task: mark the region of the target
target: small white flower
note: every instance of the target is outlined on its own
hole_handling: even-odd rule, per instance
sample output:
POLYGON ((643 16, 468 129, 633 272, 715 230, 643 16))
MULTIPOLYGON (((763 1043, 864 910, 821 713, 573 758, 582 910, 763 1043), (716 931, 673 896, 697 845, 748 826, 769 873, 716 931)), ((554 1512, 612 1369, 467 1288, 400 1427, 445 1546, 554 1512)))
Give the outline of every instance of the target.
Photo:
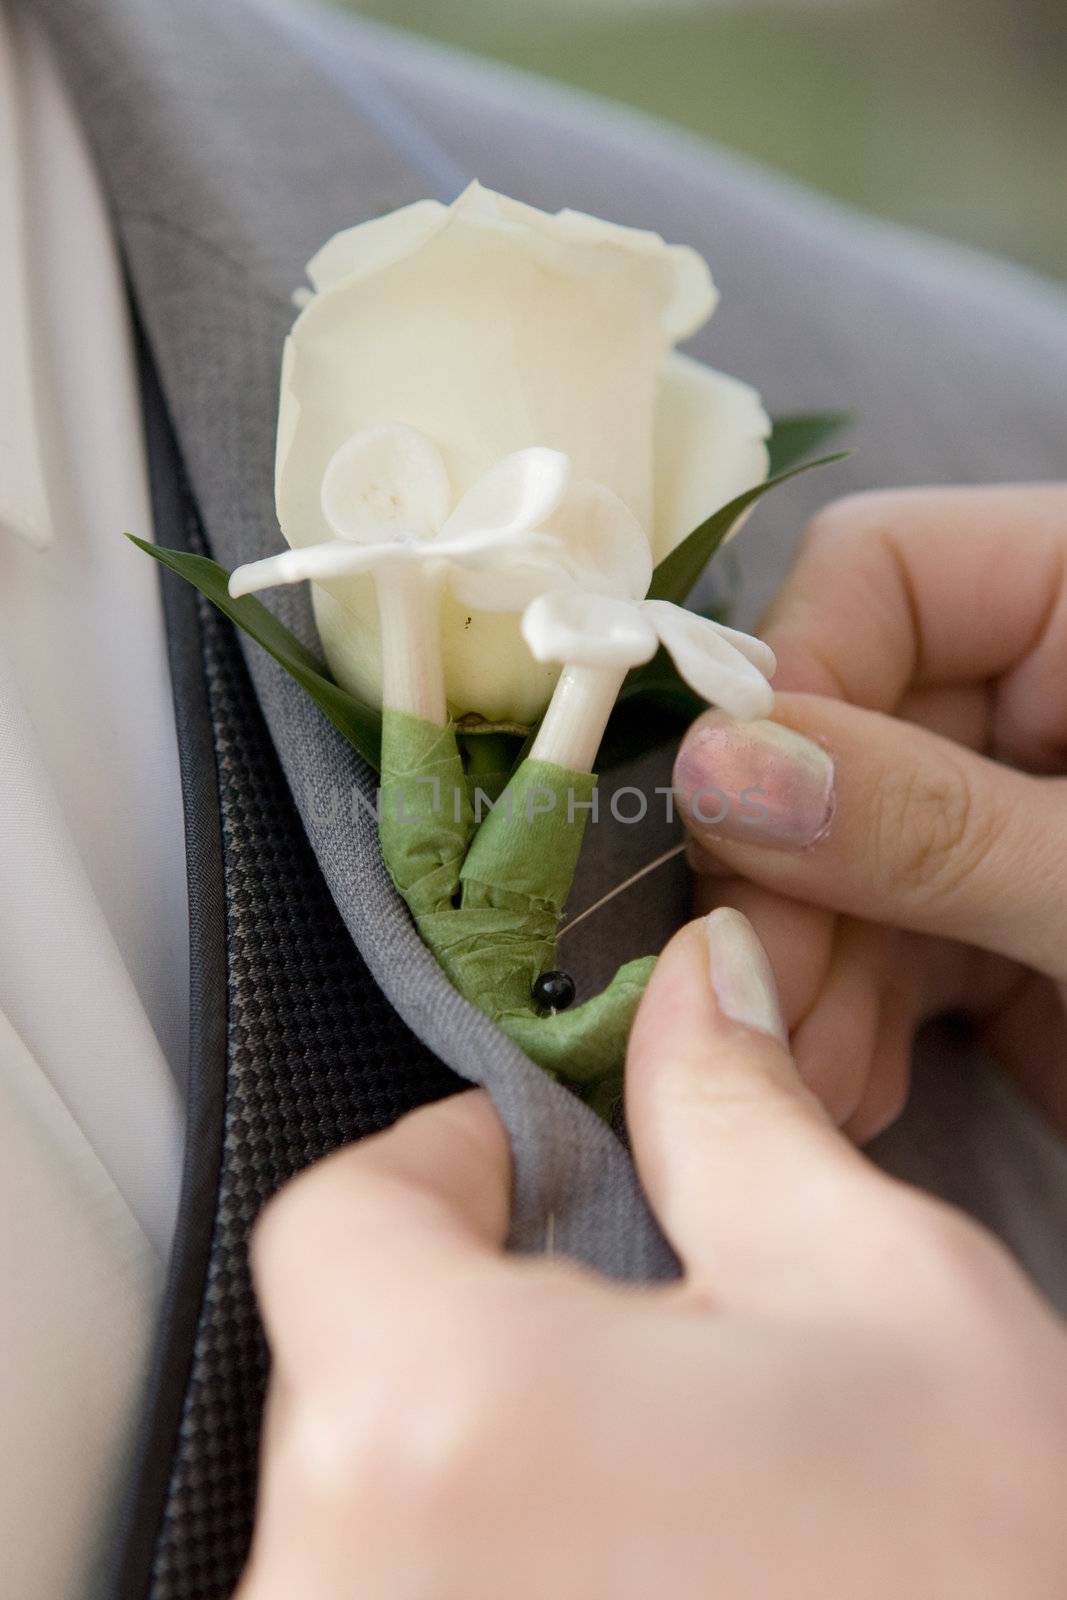
POLYGON ((380 625, 381 704, 442 726, 448 714, 440 635, 441 591, 446 584, 460 604, 485 611, 516 612, 545 587, 560 552, 559 538, 539 530, 559 507, 570 473, 569 459, 559 451, 534 447, 509 454, 481 475, 454 506, 447 469, 436 445, 416 428, 389 422, 359 430, 342 443, 326 466, 319 493, 321 517, 334 537, 237 568, 229 581, 234 598, 278 585, 311 580, 316 583, 367 575, 374 580, 380 625))
POLYGON ((321 511, 335 538, 241 566, 231 576, 229 588, 234 597, 307 580, 320 582, 370 573, 377 577, 405 566, 419 565, 430 577, 444 578, 460 603, 491 611, 517 611, 544 586, 545 562, 559 550, 559 540, 538 530, 559 506, 569 477, 569 460, 562 452, 534 447, 508 455, 479 478, 453 508, 449 479, 439 450, 424 434, 403 424, 384 423, 354 433, 329 461, 321 485, 321 511))
POLYGON ((536 660, 576 666, 615 669, 623 673, 652 659, 661 643, 670 654, 681 676, 699 696, 741 721, 770 716, 775 698, 769 682, 776 665, 772 649, 761 641, 663 600, 634 601, 592 594, 573 588, 537 596, 525 610, 521 630, 536 660))
POLYGON ((652 573, 644 533, 628 508, 608 490, 596 484, 573 484, 545 528, 561 537, 561 555, 546 553, 545 562, 556 566, 556 583, 546 583, 524 610, 521 627, 527 645, 537 662, 562 664, 565 668, 534 743, 533 756, 577 769, 590 768, 623 678, 631 668, 651 660, 661 645, 668 651, 682 677, 699 696, 738 720, 765 718, 773 712, 774 696, 769 680, 776 668, 774 653, 764 642, 665 601, 645 599, 652 573))

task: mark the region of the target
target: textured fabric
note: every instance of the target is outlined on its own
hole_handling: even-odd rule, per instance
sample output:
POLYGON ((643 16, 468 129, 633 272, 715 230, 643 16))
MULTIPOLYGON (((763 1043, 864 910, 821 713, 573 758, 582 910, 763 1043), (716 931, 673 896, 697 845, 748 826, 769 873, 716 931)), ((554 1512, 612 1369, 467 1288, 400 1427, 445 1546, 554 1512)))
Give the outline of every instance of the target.
MULTIPOLYGON (((236 1582, 247 1546, 254 1494, 259 1424, 267 1362, 249 1277, 246 1243, 262 1205, 287 1178, 334 1147, 384 1127, 404 1111, 462 1086, 397 1020, 357 954, 324 884, 296 815, 231 628, 209 605, 173 595, 170 616, 183 752, 190 756, 202 737, 210 738, 212 796, 188 792, 204 782, 203 748, 185 770, 190 825, 201 827, 205 797, 217 805, 225 915, 224 992, 204 993, 200 1002, 225 1013, 225 1025, 198 1059, 198 1096, 189 1122, 190 1171, 176 1249, 187 1268, 179 1302, 169 1308, 144 1447, 154 1471, 142 1475, 126 1510, 117 1593, 160 1600, 224 1600, 236 1582), (200 706, 180 702, 190 682, 200 706), (193 654, 203 681, 187 677, 193 654)), ((151 454, 157 524, 175 545, 200 548, 201 534, 152 388, 151 454)), ((214 882, 192 884, 191 904, 198 923, 210 921, 214 882)), ((220 948, 199 954, 201 971, 223 956, 220 948)))
MULTIPOLYGON (((50 23, 102 163, 137 300, 213 555, 229 568, 279 547, 272 493, 279 354, 294 312, 290 295, 311 255, 336 228, 424 195, 438 174, 416 169, 360 114, 358 74, 351 85, 332 75, 239 0, 47 0, 38 9, 50 23)), ((603 1122, 532 1064, 492 1023, 453 990, 418 937, 383 868, 371 807, 353 805, 353 787, 367 788, 372 778, 294 683, 254 646, 244 650, 257 695, 326 880, 360 952, 404 1022, 451 1068, 488 1087, 511 1135, 516 1167, 512 1243, 540 1249, 552 1221, 556 1248, 622 1276, 649 1277, 673 1271, 673 1259, 648 1213, 627 1154, 603 1122)), ((281 618, 310 643, 313 639, 307 594, 283 589, 269 598, 281 618)))
POLYGON ((246 1548, 253 1496, 265 1354, 248 1278, 246 1248, 249 1229, 266 1199, 293 1173, 340 1144, 381 1128, 408 1109, 460 1086, 414 1038, 406 1034, 351 946, 301 831, 237 649, 227 627, 205 609, 202 626, 219 777, 226 881, 229 1027, 222 1162, 212 1250, 181 1424, 179 1448, 154 1565, 152 1593, 159 1600, 222 1600, 232 1587, 246 1548))

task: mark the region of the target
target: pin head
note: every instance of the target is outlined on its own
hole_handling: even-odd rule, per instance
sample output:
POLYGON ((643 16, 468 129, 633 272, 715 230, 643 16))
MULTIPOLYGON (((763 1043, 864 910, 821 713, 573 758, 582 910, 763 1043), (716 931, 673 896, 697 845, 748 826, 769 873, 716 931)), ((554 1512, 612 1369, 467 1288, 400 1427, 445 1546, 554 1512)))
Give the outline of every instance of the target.
POLYGON ((551 1013, 568 1008, 575 1000, 576 988, 574 980, 568 973, 556 969, 540 974, 533 984, 532 995, 535 1006, 543 1013, 551 1013))

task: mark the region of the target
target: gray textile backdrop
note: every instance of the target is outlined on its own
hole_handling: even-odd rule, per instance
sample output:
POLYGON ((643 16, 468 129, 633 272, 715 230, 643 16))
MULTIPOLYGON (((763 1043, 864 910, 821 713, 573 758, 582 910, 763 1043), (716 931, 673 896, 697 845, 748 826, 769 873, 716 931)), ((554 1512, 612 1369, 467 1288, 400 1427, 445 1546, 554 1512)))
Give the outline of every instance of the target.
MULTIPOLYGON (((1067 298, 1019 270, 857 216, 643 118, 313 7, 270 11, 233 0, 39 0, 103 168, 132 280, 215 556, 229 567, 279 548, 271 493, 278 358, 305 260, 337 229, 430 193, 449 200, 471 176, 546 209, 573 206, 696 244, 711 262, 723 304, 693 352, 755 383, 776 412, 843 406, 859 416, 853 459, 827 476, 806 478, 767 502, 740 540, 744 621, 751 621, 779 583, 804 520, 827 495, 883 484, 1021 479, 1064 475, 1067 298)), ((659 1277, 674 1263, 646 1209, 623 1145, 451 989, 419 942, 382 869, 373 826, 344 799, 367 774, 299 690, 253 646, 247 662, 314 849, 354 940, 398 1012, 448 1065, 489 1089, 511 1133, 517 1163, 513 1244, 539 1249, 553 1217, 555 1247, 622 1277, 659 1277)), ((1067 1205, 1067 1159, 1008 1090, 944 1039, 934 1035, 912 1109, 879 1149, 888 1165, 971 1206, 1010 1241, 1053 1294, 1058 1293, 1067 1205)), ((656 946, 685 913, 685 874, 665 871, 588 924, 568 957, 586 982, 598 981, 621 957, 656 946)), ((664 847, 663 829, 596 828, 573 903, 579 907, 664 847)), ((311 639, 305 595, 281 590, 271 602, 288 623, 311 639)), ((669 755, 645 768, 642 781, 664 781, 669 755)))

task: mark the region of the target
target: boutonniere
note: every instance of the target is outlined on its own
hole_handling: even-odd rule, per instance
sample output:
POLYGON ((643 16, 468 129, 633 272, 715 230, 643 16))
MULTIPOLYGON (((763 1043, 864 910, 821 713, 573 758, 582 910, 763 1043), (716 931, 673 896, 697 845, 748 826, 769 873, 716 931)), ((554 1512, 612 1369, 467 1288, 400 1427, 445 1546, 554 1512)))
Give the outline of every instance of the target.
POLYGON ((379 825, 385 863, 422 937, 454 984, 543 1066, 606 1113, 616 1096, 628 1029, 655 958, 627 963, 604 991, 570 1006, 569 982, 557 970, 556 939, 595 794, 597 753, 620 702, 647 745, 671 736, 677 720, 710 702, 739 720, 771 715, 774 659, 767 645, 682 605, 713 552, 738 530, 750 507, 843 419, 824 415, 771 424, 755 391, 674 351, 711 315, 717 298, 706 263, 694 250, 570 211, 551 216, 473 185, 450 207, 428 200, 338 234, 313 258, 282 364, 276 469, 277 516, 288 550, 227 573, 206 558, 141 546, 196 585, 285 665, 380 776, 379 825), (325 667, 252 596, 278 585, 309 582, 325 667))

